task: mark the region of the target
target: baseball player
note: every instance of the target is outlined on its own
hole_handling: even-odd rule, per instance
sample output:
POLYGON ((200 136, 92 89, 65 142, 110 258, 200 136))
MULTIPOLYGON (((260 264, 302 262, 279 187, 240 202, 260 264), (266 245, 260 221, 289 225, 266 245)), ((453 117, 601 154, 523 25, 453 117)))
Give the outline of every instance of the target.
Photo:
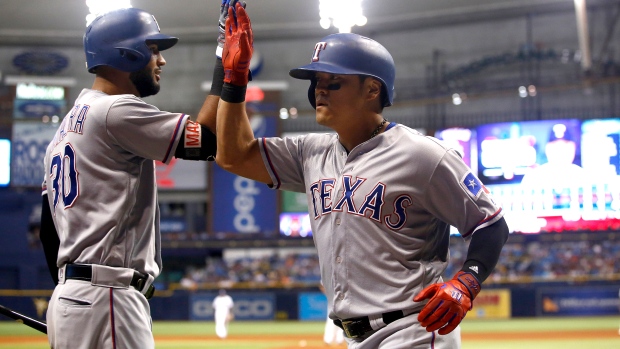
POLYGON ((509 233, 502 210, 493 203, 486 189, 456 151, 403 125, 385 121, 381 111, 393 103, 395 70, 393 59, 384 47, 372 39, 349 33, 334 34, 324 37, 310 49, 310 64, 289 71, 292 77, 311 81, 308 96, 319 124, 332 128, 337 134, 311 134, 288 138, 254 138, 243 103, 253 42, 252 28, 246 11, 237 5, 235 22, 229 11, 223 59, 225 82, 217 115, 217 164, 239 175, 268 184, 270 188, 306 192, 314 240, 319 256, 322 280, 326 290, 330 318, 344 329, 349 348, 460 348, 460 322, 469 310, 484 281, 494 268, 509 233), (455 226, 465 238, 471 239, 469 251, 462 269, 450 280, 442 280, 441 275, 448 265, 449 225, 455 226))
POLYGON ((234 303, 232 298, 224 289, 220 289, 218 296, 215 297, 212 303, 214 310, 215 331, 217 336, 221 339, 225 339, 228 334, 228 327, 229 323, 234 317, 233 309, 234 303))
MULTIPOLYGON (((87 27, 84 37, 87 70, 95 75, 93 86, 82 90, 47 149, 44 161, 43 201, 41 238, 50 272, 57 283, 47 310, 48 337, 52 348, 154 348, 148 299, 154 294, 153 280, 162 272, 160 246, 159 213, 155 172, 155 159, 167 163, 174 157, 193 160, 212 160, 216 152, 214 124, 205 127, 191 121, 189 115, 162 111, 141 99, 158 93, 166 61, 161 52, 177 44, 178 38, 162 34, 154 16, 140 9, 128 8, 113 11, 98 17, 87 27)), ((215 64, 213 86, 198 115, 207 120, 210 113, 215 118, 224 73, 220 58, 215 64)), ((223 3, 221 20, 228 14, 223 3)))
MULTIPOLYGON (((344 333, 342 329, 335 324, 332 319, 330 319, 328 314, 325 325, 323 338, 323 342, 327 345, 339 345, 344 343, 344 333)), ((320 283, 319 287, 322 292, 325 293, 325 287, 320 283)), ((329 313, 329 308, 327 312, 329 313)))

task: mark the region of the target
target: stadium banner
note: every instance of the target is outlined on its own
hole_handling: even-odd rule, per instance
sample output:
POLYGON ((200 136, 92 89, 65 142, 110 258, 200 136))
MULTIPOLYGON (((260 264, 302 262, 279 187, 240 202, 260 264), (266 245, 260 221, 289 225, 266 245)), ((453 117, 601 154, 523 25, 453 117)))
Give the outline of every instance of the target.
POLYGON ((620 315, 620 301, 618 287, 613 287, 609 287, 565 288, 542 288, 537 291, 537 315, 542 316, 574 316, 579 315, 583 316, 616 315, 620 315))
MULTIPOLYGON (((233 312, 236 320, 273 320, 275 312, 275 294, 271 292, 255 292, 251 293, 229 293, 233 300, 234 304, 233 312)), ((189 306, 190 320, 211 321, 214 319, 214 310, 212 304, 214 299, 218 294, 214 292, 196 293, 190 295, 189 306)))
POLYGON ((66 100, 30 100, 14 99, 13 117, 16 119, 21 119, 28 118, 40 120, 42 116, 46 115, 50 117, 55 116, 63 117, 66 109, 66 100))
POLYGON ((205 190, 207 187, 207 161, 191 161, 179 159, 173 157, 169 163, 165 164, 160 161, 156 161, 156 177, 158 189, 171 190, 205 190))
POLYGON ((500 319, 507 319, 511 317, 511 294, 509 289, 489 289, 481 291, 474 301, 474 305, 473 310, 468 313, 467 318, 473 318, 500 319))
POLYGON ((282 212, 307 212, 308 210, 307 196, 306 193, 301 193, 289 191, 281 191, 282 201, 282 212))
POLYGON ((328 305, 326 297, 323 293, 313 292, 305 292, 299 294, 298 299, 299 316, 299 320, 304 321, 308 321, 327 320, 327 307, 328 305))
MULTIPOLYGON (((43 295, 37 296, 0 296, 0 305, 4 305, 12 310, 39 321, 46 321, 46 313, 50 296, 43 295)), ((0 315, 0 320, 11 320, 11 319, 3 315, 0 315)), ((5 294, 11 292, 7 290, 2 290, 5 294)), ((13 293, 19 293, 20 291, 14 289, 13 293)), ((49 291, 49 295, 51 296, 51 291, 49 291)))
MULTIPOLYGON (((278 234, 277 199, 278 191, 271 189, 264 184, 232 174, 213 164, 212 169, 212 180, 211 185, 213 202, 218 203, 212 206, 211 214, 212 230, 217 233, 224 232, 230 232, 252 234, 261 233, 266 236, 278 234)), ((275 136, 277 128, 276 117, 254 117, 250 120, 256 138, 275 136)))
POLYGON ((12 139, 13 143, 12 148, 11 173, 12 180, 10 185, 18 187, 41 187, 44 174, 43 161, 47 147, 57 130, 59 124, 36 122, 25 122, 13 121, 12 139))

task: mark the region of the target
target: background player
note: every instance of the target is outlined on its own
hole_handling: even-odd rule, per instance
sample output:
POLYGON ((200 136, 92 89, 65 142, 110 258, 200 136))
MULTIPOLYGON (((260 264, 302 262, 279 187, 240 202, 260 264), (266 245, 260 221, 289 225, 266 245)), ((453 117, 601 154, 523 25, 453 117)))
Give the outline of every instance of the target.
POLYGON ((232 298, 224 289, 220 289, 218 296, 215 297, 212 303, 214 310, 215 331, 217 336, 221 339, 225 339, 228 334, 228 326, 230 322, 234 319, 234 315, 233 311, 234 303, 232 298))
POLYGON ((494 268, 509 233, 501 209, 494 204, 482 184, 464 163, 456 151, 403 125, 387 122, 382 116, 382 110, 393 103, 395 70, 393 59, 387 50, 374 40, 354 34, 333 34, 322 39, 310 50, 311 64, 290 71, 291 77, 310 80, 308 96, 319 124, 332 128, 337 134, 312 134, 291 138, 254 138, 246 113, 244 99, 253 42, 253 32, 245 11, 238 5, 236 22, 229 14, 223 58, 225 82, 217 115, 218 164, 233 173, 268 184, 273 188, 307 193, 314 241, 318 251, 322 277, 330 309, 329 316, 344 328, 350 348, 460 348, 459 323, 470 309, 482 283, 494 268), (453 279, 443 283, 441 275, 448 265, 449 225, 456 226, 463 236, 471 240, 466 262, 453 279))
MULTIPOLYGON (((82 90, 70 112, 66 115, 46 151, 41 237, 50 271, 57 285, 50 301, 47 316, 49 342, 52 348, 154 348, 148 299, 153 293, 152 283, 162 270, 160 247, 159 215, 154 159, 168 163, 173 156, 193 160, 213 159, 216 149, 213 123, 207 128, 191 121, 189 115, 162 111, 140 99, 159 92, 163 66, 167 63, 160 52, 176 44, 178 39, 161 33, 154 16, 142 10, 131 8, 113 11, 98 17, 86 29, 84 40, 87 68, 95 77, 92 88, 82 90)), ((214 68, 213 86, 197 116, 214 120, 223 79, 223 68, 219 59, 214 68)), ((224 1, 219 21, 224 22, 228 4, 224 1)))
MULTIPOLYGON (((329 314, 328 314, 324 330, 323 340, 325 344, 330 345, 339 345, 344 343, 344 334, 343 329, 334 324, 333 320, 329 318, 329 314)), ((319 287, 322 292, 325 293, 325 287, 320 283, 319 287)), ((329 313, 329 308, 327 309, 328 313, 329 313)))

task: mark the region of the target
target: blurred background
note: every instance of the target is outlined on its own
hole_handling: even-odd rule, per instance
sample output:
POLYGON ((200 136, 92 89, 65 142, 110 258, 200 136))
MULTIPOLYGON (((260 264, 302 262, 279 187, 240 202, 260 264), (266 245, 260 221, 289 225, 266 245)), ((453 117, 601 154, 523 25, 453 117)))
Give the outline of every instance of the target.
MULTIPOLYGON (((384 109, 384 117, 456 146, 505 211, 511 234, 498 265, 468 318, 496 319, 599 315, 619 316, 620 259, 620 0, 362 0, 322 1, 246 0, 254 31, 253 78, 247 93, 254 130, 258 137, 330 131, 317 125, 307 97, 308 82, 290 79, 288 70, 309 62, 315 43, 328 34, 348 30, 381 42, 394 56, 397 74, 394 106, 384 109)), ((0 0, 0 303, 42 320, 53 287, 38 237, 43 156, 48 142, 82 88, 91 87, 93 76, 86 71, 81 39, 89 17, 110 5, 139 7, 155 15, 163 32, 181 38, 178 45, 163 53, 167 63, 163 69, 161 93, 144 99, 162 109, 196 115, 211 84, 220 0, 149 1, 0 0)), ((304 195, 270 190, 265 186, 227 173, 212 164, 174 160, 169 165, 157 164, 160 203, 164 272, 156 281, 158 291, 151 301, 153 320, 210 320, 214 315, 210 305, 219 288, 228 288, 236 303, 235 313, 238 320, 325 320, 327 303, 319 288, 320 275, 304 195)), ((468 246, 455 230, 451 238, 451 263, 445 275, 450 278, 461 266, 468 246)))

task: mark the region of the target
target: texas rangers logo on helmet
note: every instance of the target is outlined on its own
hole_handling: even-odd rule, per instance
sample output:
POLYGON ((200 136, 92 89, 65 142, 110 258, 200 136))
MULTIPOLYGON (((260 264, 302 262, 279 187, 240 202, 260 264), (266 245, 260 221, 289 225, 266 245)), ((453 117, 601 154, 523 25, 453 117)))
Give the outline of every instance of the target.
POLYGON ((320 51, 325 49, 327 44, 326 42, 319 42, 315 45, 314 52, 312 59, 313 62, 319 61, 319 55, 320 51))

